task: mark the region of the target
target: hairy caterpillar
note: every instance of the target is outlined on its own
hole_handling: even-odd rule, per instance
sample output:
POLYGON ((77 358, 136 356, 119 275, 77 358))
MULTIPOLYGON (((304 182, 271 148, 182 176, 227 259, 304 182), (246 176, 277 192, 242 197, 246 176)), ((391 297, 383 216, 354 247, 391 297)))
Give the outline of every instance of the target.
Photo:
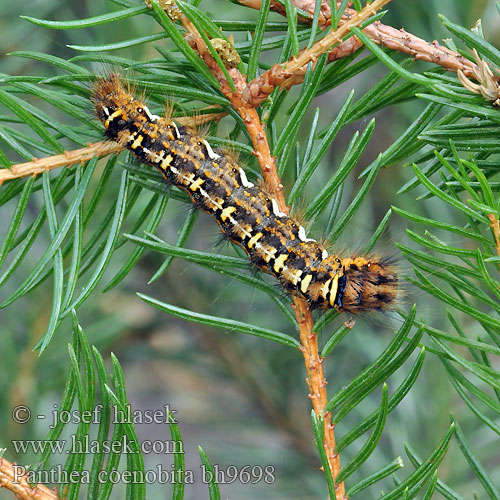
POLYGON ((230 240, 242 247, 259 269, 276 277, 287 292, 306 298, 311 307, 321 309, 332 308, 353 313, 386 309, 395 301, 398 291, 398 277, 390 263, 358 257, 341 259, 335 255, 330 255, 320 243, 307 237, 304 228, 291 217, 280 211, 278 203, 261 188, 248 181, 244 171, 230 156, 212 147, 192 129, 178 125, 170 118, 153 115, 144 102, 136 99, 125 90, 118 75, 113 74, 95 84, 93 96, 97 116, 103 123, 108 137, 130 150, 141 162, 158 168, 167 182, 177 186, 188 194, 195 205, 212 215, 230 240))

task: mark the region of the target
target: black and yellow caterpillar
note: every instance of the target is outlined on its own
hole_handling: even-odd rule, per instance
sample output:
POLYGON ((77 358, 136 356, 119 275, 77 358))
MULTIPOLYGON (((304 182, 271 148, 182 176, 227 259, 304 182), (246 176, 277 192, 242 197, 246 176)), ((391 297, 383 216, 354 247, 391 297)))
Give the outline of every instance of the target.
POLYGON ((360 257, 342 259, 329 253, 324 246, 307 236, 304 228, 294 219, 281 211, 276 201, 263 188, 248 181, 244 171, 231 156, 213 147, 193 130, 176 124, 172 119, 151 114, 146 104, 125 90, 118 75, 113 74, 95 83, 93 98, 97 116, 104 124, 107 137, 130 150, 141 162, 158 168, 167 182, 187 192, 194 204, 214 217, 224 234, 233 242, 241 246, 259 269, 276 277, 287 292, 305 298, 312 308, 324 309, 329 308, 356 313, 365 311, 386 310, 394 303, 398 293, 398 276, 390 262, 360 257))

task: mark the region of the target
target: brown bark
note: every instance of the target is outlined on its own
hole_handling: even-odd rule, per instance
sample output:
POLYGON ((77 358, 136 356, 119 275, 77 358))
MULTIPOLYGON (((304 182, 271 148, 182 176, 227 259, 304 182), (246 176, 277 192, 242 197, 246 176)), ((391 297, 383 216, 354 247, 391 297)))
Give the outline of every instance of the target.
POLYGON ((19 473, 15 468, 17 464, 13 464, 3 458, 0 458, 0 488, 5 488, 11 491, 18 499, 25 500, 59 500, 59 496, 56 491, 52 490, 41 484, 38 484, 32 487, 29 483, 26 476, 18 477, 19 473))
MULTIPOLYGON (((438 65, 449 71, 457 72, 461 71, 465 76, 475 78, 477 65, 457 52, 451 50, 435 41, 430 43, 402 29, 397 29, 379 22, 375 22, 362 30, 372 41, 380 46, 411 55, 416 60, 421 60, 438 65)), ((248 102, 254 105, 260 105, 276 87, 289 89, 292 85, 302 84, 307 66, 291 69, 287 66, 288 73, 280 65, 276 65, 255 80, 249 83, 249 91, 246 97, 248 102)), ((355 35, 345 41, 338 44, 329 51, 328 60, 330 62, 349 56, 364 45, 355 35)), ((310 14, 310 18, 298 17, 301 22, 310 22, 314 12, 315 0, 292 0, 292 4, 298 8, 310 14)), ((318 25, 326 27, 331 24, 331 14, 329 2, 322 1, 318 25)), ((356 10, 347 8, 341 18, 338 28, 350 22, 357 14, 356 10)), ((261 4, 261 0, 238 0, 240 4, 259 10, 261 4)), ((284 7, 279 2, 271 2, 271 9, 285 16, 284 7)))

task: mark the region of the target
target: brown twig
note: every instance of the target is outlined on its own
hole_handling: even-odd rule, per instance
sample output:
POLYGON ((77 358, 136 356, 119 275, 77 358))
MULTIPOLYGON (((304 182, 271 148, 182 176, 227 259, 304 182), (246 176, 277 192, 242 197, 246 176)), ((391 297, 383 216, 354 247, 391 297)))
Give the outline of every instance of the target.
POLYGON ((19 478, 19 471, 15 470, 16 465, 11 463, 4 458, 0 458, 0 488, 3 487, 13 492, 18 499, 25 500, 59 500, 59 496, 56 491, 52 490, 41 484, 38 484, 33 487, 30 486, 26 474, 19 478))
MULTIPOLYGON (((95 156, 101 157, 122 151, 124 148, 116 143, 108 141, 103 141, 92 144, 89 144, 87 147, 69 151, 62 154, 39 159, 35 158, 30 162, 15 164, 9 169, 0 169, 0 185, 5 181, 40 174, 46 171, 52 170, 64 166, 70 166, 79 163, 87 162, 95 156)), ((209 121, 219 119, 227 114, 223 113, 212 113, 190 117, 180 117, 175 119, 179 124, 193 127, 209 121)))
POLYGON ((70 151, 57 155, 40 159, 35 159, 31 162, 24 163, 13 165, 11 169, 0 169, 0 185, 7 180, 33 175, 37 175, 50 170, 64 166, 70 166, 78 163, 82 163, 91 159, 95 156, 105 156, 115 152, 120 152, 123 148, 116 143, 108 142, 103 141, 89 145, 88 147, 70 151))
POLYGON ((322 417, 324 424, 324 440, 323 444, 326 454, 331 474, 335 484, 335 492, 336 500, 347 500, 344 483, 337 483, 336 479, 341 471, 340 458, 338 454, 335 450, 335 426, 331 419, 331 413, 325 410, 327 404, 326 381, 323 370, 323 360, 319 355, 318 338, 317 334, 312 331, 313 325, 311 312, 304 300, 294 297, 293 302, 293 306, 299 327, 301 346, 301 351, 304 357, 304 362, 307 376, 306 380, 309 390, 309 395, 314 411, 318 417, 322 417))
MULTIPOLYGON (((399 30, 378 21, 367 26, 363 31, 373 42, 383 47, 411 55, 416 60, 421 60, 441 66, 448 71, 461 72, 467 77, 476 78, 477 66, 464 56, 434 41, 430 43, 402 29, 399 30)), ((249 83, 249 94, 247 98, 248 102, 257 105, 263 102, 276 87, 289 88, 293 85, 302 83, 305 75, 306 66, 295 68, 292 75, 286 75, 278 68, 273 67, 265 74, 249 83)), ((328 55, 328 61, 332 62, 350 55, 364 45, 357 37, 353 36, 331 49, 328 55)), ((298 18, 305 22, 310 22, 314 12, 315 0, 292 0, 293 5, 310 14, 310 18, 298 18)), ((322 1, 319 19, 319 26, 328 26, 331 22, 331 15, 329 2, 322 1)), ((339 23, 339 27, 350 22, 357 13, 354 9, 346 9, 339 23)), ((237 0, 241 4, 256 9, 260 9, 261 0, 237 0)), ((284 15, 285 13, 283 7, 280 3, 271 1, 271 9, 284 15)))
POLYGON ((309 49, 303 51, 295 58, 285 63, 277 64, 249 83, 248 89, 244 95, 245 100, 250 104, 256 106, 265 100, 272 90, 278 87, 289 88, 294 85, 303 81, 307 65, 311 62, 315 63, 318 57, 322 54, 327 52, 346 35, 347 35, 352 27, 358 26, 373 15, 392 0, 375 0, 374 2, 365 6, 360 12, 352 11, 352 14, 345 14, 346 18, 339 26, 337 30, 331 32, 317 42, 309 49))
MULTIPOLYGON (((497 257, 498 255, 500 258, 500 222, 496 215, 492 213, 491 212, 488 216, 490 223, 490 227, 492 231, 495 240, 497 257)), ((499 265, 499 273, 500 271, 500 263, 499 265)))
POLYGON ((421 60, 439 65, 448 71, 457 72, 459 69, 469 76, 474 76, 475 64, 468 59, 457 52, 451 50, 435 41, 430 43, 402 29, 396 29, 390 26, 385 25, 379 22, 375 22, 363 30, 373 41, 381 46, 411 55, 416 60, 421 60))

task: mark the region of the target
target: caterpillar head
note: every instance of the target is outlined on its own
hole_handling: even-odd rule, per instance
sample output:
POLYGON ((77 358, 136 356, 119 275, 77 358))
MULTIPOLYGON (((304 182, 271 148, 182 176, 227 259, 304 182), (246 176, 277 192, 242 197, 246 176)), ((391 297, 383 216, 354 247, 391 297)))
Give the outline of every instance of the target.
POLYGON ((104 125, 106 129, 106 134, 115 140, 119 133, 124 127, 134 123, 138 128, 152 117, 144 103, 136 99, 125 90, 118 74, 112 73, 108 77, 97 80, 94 86, 92 99, 95 105, 95 111, 98 118, 104 125))
POLYGON ((399 289, 398 276, 397 270, 392 262, 358 257, 353 259, 343 259, 342 264, 344 268, 344 275, 346 278, 342 309, 352 313, 359 313, 377 311, 386 311, 393 306, 397 298, 399 289))

